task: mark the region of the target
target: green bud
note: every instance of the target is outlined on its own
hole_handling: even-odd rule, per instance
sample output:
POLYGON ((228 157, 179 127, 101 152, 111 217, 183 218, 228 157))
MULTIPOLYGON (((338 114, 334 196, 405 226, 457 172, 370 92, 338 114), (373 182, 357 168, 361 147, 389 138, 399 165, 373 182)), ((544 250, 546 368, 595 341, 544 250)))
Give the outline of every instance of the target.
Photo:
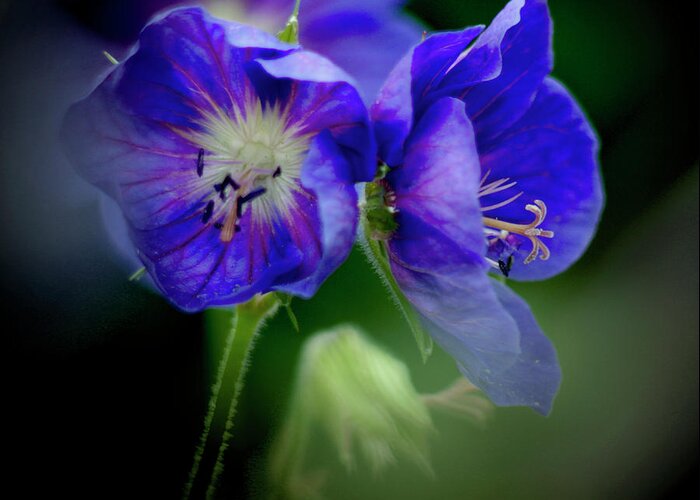
POLYGON ((432 422, 426 405, 413 386, 406 366, 371 342, 356 327, 344 325, 313 336, 304 346, 289 414, 273 450, 271 471, 275 482, 286 490, 297 490, 295 496, 311 497, 313 493, 308 491, 308 474, 304 477, 303 468, 304 454, 311 436, 315 436, 317 427, 325 428, 337 450, 340 462, 350 470, 356 465, 356 455, 361 455, 374 471, 379 471, 400 458, 410 459, 429 474, 431 469, 428 457, 428 439, 433 430, 432 422))

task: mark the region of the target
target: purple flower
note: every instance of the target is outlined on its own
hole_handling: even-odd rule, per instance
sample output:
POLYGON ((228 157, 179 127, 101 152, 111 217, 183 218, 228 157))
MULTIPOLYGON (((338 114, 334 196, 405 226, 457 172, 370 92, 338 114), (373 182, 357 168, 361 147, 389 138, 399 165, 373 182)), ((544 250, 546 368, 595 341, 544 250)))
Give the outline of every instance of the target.
POLYGON ((72 107, 65 120, 63 134, 69 154, 81 174, 117 201, 129 226, 129 233, 140 258, 159 289, 177 306, 188 311, 245 301, 254 294, 277 290, 305 297, 311 296, 324 279, 347 257, 355 235, 357 213, 354 183, 371 178, 374 167, 374 146, 365 107, 346 74, 323 57, 284 43, 254 28, 214 19, 198 8, 177 9, 153 20, 141 33, 139 44, 128 58, 107 75, 90 96, 72 107))
POLYGON ((545 0, 512 0, 486 29, 479 27, 431 36, 409 53, 392 71, 371 111, 376 127, 380 156, 392 169, 379 184, 396 223, 383 235, 393 277, 435 341, 456 358, 461 372, 499 405, 526 405, 547 415, 560 382, 560 371, 553 347, 541 331, 525 302, 488 274, 504 275, 517 280, 543 279, 567 269, 582 254, 593 235, 601 211, 603 194, 598 173, 596 136, 576 102, 562 85, 548 76, 552 68, 551 22, 545 0))

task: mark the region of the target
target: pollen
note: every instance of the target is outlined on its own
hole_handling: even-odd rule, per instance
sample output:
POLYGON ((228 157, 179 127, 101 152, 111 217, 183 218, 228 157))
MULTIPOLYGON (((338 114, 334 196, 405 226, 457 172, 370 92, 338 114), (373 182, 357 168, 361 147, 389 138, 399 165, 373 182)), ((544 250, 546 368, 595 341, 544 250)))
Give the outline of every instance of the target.
MULTIPOLYGON (((540 238, 553 238, 555 232, 538 227, 546 220, 547 208, 545 202, 541 200, 534 200, 533 204, 526 204, 524 209, 535 215, 531 223, 525 224, 513 223, 490 217, 482 217, 486 235, 505 240, 510 234, 519 235, 528 239, 532 243, 532 248, 523 263, 528 264, 534 261, 538 256, 542 260, 548 260, 551 254, 549 249, 540 238)), ((485 184, 491 171, 487 171, 482 178, 478 196, 482 197, 498 193, 514 187, 517 183, 508 178, 504 178, 485 184)), ((520 192, 502 201, 481 207, 482 213, 500 208, 508 205, 520 197, 524 192, 520 192)), ((499 261, 499 267, 504 275, 509 275, 503 269, 499 261)))
POLYGON ((229 243, 241 229, 241 221, 249 210, 251 225, 257 227, 270 227, 279 219, 289 219, 297 204, 297 194, 307 195, 300 183, 302 165, 308 150, 310 135, 302 133, 302 124, 292 124, 288 107, 278 104, 263 104, 257 97, 247 96, 242 106, 233 105, 229 111, 210 103, 212 109, 200 110, 200 118, 196 128, 178 129, 173 130, 192 143, 196 168, 193 189, 209 189, 210 193, 204 200, 204 212, 201 217, 202 223, 221 229, 219 238, 222 242, 229 243))

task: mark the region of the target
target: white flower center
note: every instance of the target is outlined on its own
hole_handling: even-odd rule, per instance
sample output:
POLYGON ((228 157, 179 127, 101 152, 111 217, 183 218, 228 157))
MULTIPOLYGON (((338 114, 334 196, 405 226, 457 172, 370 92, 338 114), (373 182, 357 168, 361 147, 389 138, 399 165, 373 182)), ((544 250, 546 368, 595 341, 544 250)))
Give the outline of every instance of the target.
POLYGON ((252 223, 269 225, 276 218, 288 219, 296 205, 295 196, 299 193, 306 195, 299 182, 302 165, 307 153, 310 136, 301 134, 298 126, 289 123, 289 112, 278 104, 264 107, 258 98, 248 98, 243 109, 236 108, 228 112, 218 107, 213 111, 201 111, 201 118, 197 123, 201 128, 176 131, 199 149, 193 170, 199 177, 198 187, 210 186, 211 194, 206 199, 201 221, 221 229, 221 240, 229 243, 240 229, 239 220, 247 210, 251 211, 252 223))

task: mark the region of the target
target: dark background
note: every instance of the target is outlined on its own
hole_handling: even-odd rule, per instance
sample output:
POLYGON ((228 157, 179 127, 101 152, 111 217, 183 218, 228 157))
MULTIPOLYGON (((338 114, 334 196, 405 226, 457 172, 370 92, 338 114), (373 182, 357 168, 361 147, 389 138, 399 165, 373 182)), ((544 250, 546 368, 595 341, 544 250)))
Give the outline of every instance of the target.
MULTIPOLYGON (((568 272, 547 282, 513 286, 527 299, 558 350, 565 378, 551 417, 544 419, 525 409, 499 409, 484 430, 449 417, 434 416, 439 435, 431 442, 435 480, 403 462, 378 478, 362 467, 349 476, 335 463, 322 431, 313 446, 330 457, 328 498, 648 498, 697 496, 698 440, 698 3, 550 0, 555 29, 555 72, 584 106, 599 133, 607 204, 598 234, 586 256, 568 272)), ((77 497, 178 498, 189 468, 211 384, 214 330, 205 328, 204 315, 183 315, 142 287, 125 280, 129 273, 114 255, 93 192, 71 171, 55 139, 65 106, 85 92, 103 49, 119 51, 131 42, 149 14, 147 5, 137 1, 0 2, 0 215, 4 229, 0 251, 0 307, 6 359, 5 450, 8 498, 77 497)), ((441 388, 457 377, 453 362, 440 351, 422 366, 410 333, 358 250, 311 301, 294 303, 303 332, 295 333, 282 313, 269 324, 259 342, 242 400, 221 491, 227 497, 255 496, 263 491, 266 448, 284 413, 299 348, 309 334, 339 322, 353 321, 409 365, 416 387, 425 391, 441 388)), ((505 2, 478 0, 410 1, 407 10, 435 29, 456 29, 489 21, 505 2)))

